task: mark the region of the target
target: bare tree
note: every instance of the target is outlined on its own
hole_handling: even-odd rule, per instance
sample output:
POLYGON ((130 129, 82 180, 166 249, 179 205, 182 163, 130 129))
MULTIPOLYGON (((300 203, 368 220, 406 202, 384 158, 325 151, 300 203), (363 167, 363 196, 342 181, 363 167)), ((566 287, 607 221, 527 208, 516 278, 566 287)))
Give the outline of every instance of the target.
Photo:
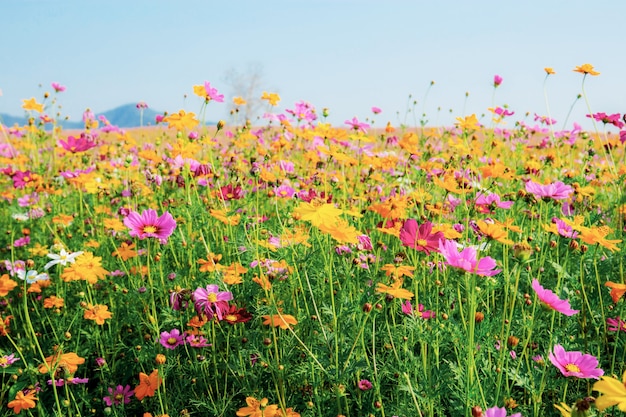
POLYGON ((231 102, 232 109, 230 113, 234 115, 238 108, 239 118, 245 121, 252 120, 258 117, 263 105, 261 98, 263 81, 263 72, 262 65, 258 63, 250 63, 246 69, 242 71, 235 68, 230 68, 226 73, 224 77, 224 81, 231 89, 232 97, 240 97, 246 101, 246 105, 238 106, 231 102))

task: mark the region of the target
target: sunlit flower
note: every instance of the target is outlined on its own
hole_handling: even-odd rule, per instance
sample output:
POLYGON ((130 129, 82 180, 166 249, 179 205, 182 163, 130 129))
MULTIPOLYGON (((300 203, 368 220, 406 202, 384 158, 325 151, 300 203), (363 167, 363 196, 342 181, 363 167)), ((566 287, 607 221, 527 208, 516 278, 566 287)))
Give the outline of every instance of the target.
POLYGON ((554 346, 553 351, 549 354, 549 358, 553 365, 558 368, 561 373, 567 377, 574 377, 584 379, 592 378, 597 379, 603 375, 604 371, 598 367, 599 362, 593 355, 585 354, 578 351, 565 351, 561 345, 558 344, 554 346))
POLYGON ((459 122, 455 124, 461 129, 464 130, 477 130, 481 127, 475 114, 472 114, 472 115, 464 117, 465 118, 459 117, 455 119, 459 122))
POLYGON ((23 102, 22 108, 27 111, 36 111, 40 113, 43 112, 43 104, 38 103, 35 98, 30 98, 32 99, 26 99, 22 100, 23 102))
POLYGON ((457 244, 452 240, 445 239, 440 241, 439 246, 439 250, 446 260, 446 263, 450 266, 462 269, 468 272, 471 272, 481 276, 494 276, 501 272, 501 269, 496 269, 496 260, 490 257, 485 257, 478 260, 476 248, 472 247, 466 247, 460 253, 457 244))
POLYGON ((262 318, 264 319, 263 324, 268 325, 274 327, 279 327, 286 330, 292 326, 298 324, 297 319, 291 315, 285 314, 278 314, 274 315, 263 315, 262 318))
POLYGON ((525 185, 526 191, 534 195, 539 198, 547 198, 555 200, 561 200, 566 199, 570 197, 574 190, 571 186, 567 185, 560 181, 555 182, 550 184, 539 184, 532 181, 528 181, 525 185))
POLYGON ((84 152, 97 146, 98 146, 96 142, 95 137, 90 135, 86 135, 83 133, 77 138, 71 135, 65 140, 61 139, 57 141, 57 144, 67 151, 73 153, 77 153, 84 152))
POLYGON ((434 233, 432 233, 433 224, 429 221, 419 225, 415 219, 407 219, 400 230, 399 237, 403 245, 415 249, 415 250, 425 252, 427 256, 432 252, 437 252, 439 249, 439 243, 444 237, 443 233, 439 231, 434 233))
POLYGON ((228 301, 233 299, 232 293, 228 291, 219 291, 219 287, 213 283, 203 288, 201 287, 196 289, 193 293, 193 298, 196 311, 199 315, 206 315, 209 320, 215 315, 221 321, 226 313, 229 309, 228 301))
POLYGON ((494 87, 496 87, 500 86, 503 80, 503 78, 499 75, 495 74, 497 75, 494 75, 493 83, 494 87))
POLYGON ((45 358, 45 364, 40 365, 38 369, 40 373, 44 374, 50 372, 50 368, 54 366, 55 370, 60 368, 66 371, 70 374, 74 374, 77 370, 79 365, 83 364, 86 360, 75 353, 72 352, 68 353, 57 353, 54 355, 45 358))
POLYGON ((193 86, 193 90, 195 94, 199 96, 204 98, 207 103, 212 100, 218 102, 224 102, 224 95, 220 94, 216 88, 211 87, 211 82, 205 81, 204 85, 197 85, 193 86))
POLYGON ((99 325, 104 325, 106 319, 110 319, 112 317, 112 313, 108 310, 108 306, 99 304, 96 305, 88 304, 84 313, 84 318, 86 319, 95 321, 99 325))
POLYGON ((595 403, 596 408, 600 411, 602 411, 611 406, 617 405, 619 410, 626 413, 626 372, 624 372, 622 376, 622 380, 613 377, 603 376, 600 381, 594 383, 592 390, 604 394, 596 398, 595 403))
POLYGON ((597 244, 606 248, 612 252, 616 251, 620 251, 620 248, 615 244, 623 242, 619 239, 607 239, 606 236, 613 231, 609 226, 602 226, 600 227, 582 228, 581 232, 579 237, 581 241, 588 244, 593 245, 597 244))
POLYGON ((599 72, 595 71, 593 65, 587 63, 580 66, 576 66, 574 70, 572 71, 576 72, 581 73, 586 75, 587 74, 594 76, 596 76, 600 74, 599 72))
POLYGON ((615 283, 610 281, 609 281, 605 283, 605 286, 610 287, 611 289, 610 295, 614 303, 617 303, 622 296, 626 293, 626 284, 615 283))
POLYGON ((568 316, 576 315, 580 311, 571 309, 570 304, 568 300, 562 300, 553 292, 542 287, 537 279, 533 279, 531 285, 537 296, 540 301, 549 308, 568 316))
POLYGON ((47 257, 53 260, 49 262, 44 266, 45 271, 49 269, 53 266, 59 264, 62 266, 67 266, 68 263, 75 263, 76 258, 84 253, 83 251, 74 252, 69 254, 64 248, 58 253, 60 254, 48 253, 47 257))
POLYGON ((166 212, 157 218, 157 211, 150 209, 143 211, 140 216, 139 213, 132 211, 124 219, 124 223, 130 230, 129 232, 130 236, 137 237, 142 240, 150 237, 157 238, 163 244, 167 243, 168 238, 173 232, 176 227, 176 222, 170 213, 166 212))
POLYGON ((359 120, 355 117, 354 116, 352 120, 346 120, 344 123, 350 126, 353 130, 362 132, 363 133, 367 133, 367 129, 371 126, 368 124, 363 122, 359 122, 359 120))
POLYGON ((554 72, 553 68, 549 67, 545 67, 544 70, 545 71, 547 75, 551 75, 555 74, 555 70, 554 72))
POLYGON ((196 117, 195 113, 191 112, 187 113, 181 109, 178 113, 174 113, 163 118, 162 121, 168 123, 168 127, 176 129, 180 131, 187 129, 191 129, 198 125, 199 121, 194 117, 196 117))
POLYGON ((382 283, 377 283, 376 292, 393 296, 394 298, 403 299, 411 299, 415 296, 412 292, 402 288, 403 280, 401 279, 397 279, 389 286, 382 283))
MULTIPOLYGON (((507 417, 507 412, 505 407, 492 407, 486 410, 485 411, 485 417, 507 417)), ((509 416, 510 417, 522 417, 521 413, 516 413, 509 416)))
POLYGON ((262 94, 261 99, 263 100, 267 100, 271 106, 276 106, 280 100, 280 96, 278 94, 274 93, 268 93, 264 91, 262 94))
POLYGON ((54 82, 52 82, 51 85, 55 92, 64 92, 66 89, 66 87, 58 83, 54 82))
POLYGON ((0 296, 4 297, 5 296, 19 284, 11 279, 8 274, 3 274, 0 278, 0 296))
POLYGON ((20 358, 16 358, 14 353, 13 354, 7 355, 0 356, 0 366, 1 368, 5 368, 20 360, 20 358))

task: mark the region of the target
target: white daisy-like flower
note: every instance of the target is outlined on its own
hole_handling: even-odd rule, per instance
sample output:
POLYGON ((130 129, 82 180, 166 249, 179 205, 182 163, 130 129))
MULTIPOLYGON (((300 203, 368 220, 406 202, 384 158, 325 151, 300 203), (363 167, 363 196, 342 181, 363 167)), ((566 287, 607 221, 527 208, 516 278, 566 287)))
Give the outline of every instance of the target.
POLYGON ((53 260, 49 262, 44 266, 45 271, 53 266, 59 264, 66 267, 68 263, 74 263, 76 258, 85 252, 81 251, 70 253, 68 253, 65 249, 61 249, 59 254, 49 253, 46 255, 53 260))

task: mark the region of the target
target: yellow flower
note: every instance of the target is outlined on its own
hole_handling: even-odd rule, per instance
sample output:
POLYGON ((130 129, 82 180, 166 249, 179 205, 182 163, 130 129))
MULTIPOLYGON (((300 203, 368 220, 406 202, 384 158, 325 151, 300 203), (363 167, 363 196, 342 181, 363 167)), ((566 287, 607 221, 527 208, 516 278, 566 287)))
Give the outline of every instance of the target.
POLYGON ((572 71, 577 72, 587 75, 585 74, 588 74, 594 76, 596 76, 600 74, 599 72, 595 71, 593 65, 587 63, 580 66, 576 66, 574 70, 572 71))
POLYGON ((261 99, 266 100, 268 101, 271 106, 276 106, 280 100, 280 96, 278 94, 274 93, 268 93, 264 91, 262 95, 261 99))
POLYGON ((238 106, 242 105, 246 105, 247 104, 246 100, 241 97, 234 97, 233 99, 233 103, 238 106))
POLYGON ((88 304, 87 308, 84 313, 84 319, 94 320, 98 325, 103 325, 106 319, 112 318, 112 313, 108 311, 108 305, 94 305, 88 304))
POLYGON ((252 397, 247 397, 246 402, 248 406, 240 408, 236 413, 237 416, 242 417, 274 417, 278 414, 280 410, 276 404, 268 405, 268 399, 264 398, 260 401, 252 397))
POLYGON ((391 295, 396 298, 403 299, 411 299, 415 296, 413 293, 405 289, 401 288, 403 281, 402 279, 398 279, 390 286, 380 283, 377 284, 376 292, 391 295))
POLYGON ((168 123, 168 127, 177 129, 178 130, 193 129, 199 122, 195 117, 195 113, 192 112, 188 113, 181 109, 178 113, 171 114, 163 119, 163 121, 168 123))
POLYGON ((554 72, 553 68, 549 67, 545 67, 544 70, 547 74, 548 75, 555 74, 555 70, 554 72))
POLYGON ((606 239, 607 235, 612 232, 611 228, 607 226, 599 226, 601 227, 584 228, 579 236, 580 240, 588 244, 598 244, 610 250, 611 252, 616 251, 620 251, 620 248, 616 246, 617 243, 621 243, 623 241, 616 239, 606 239))
POLYGON ((465 118, 457 117, 456 120, 458 121, 457 126, 463 130, 476 130, 480 129, 480 125, 475 114, 471 114, 473 115, 467 116, 465 118))
POLYGON ((22 108, 25 110, 30 111, 34 110, 40 113, 43 112, 43 104, 37 103, 36 98, 32 98, 27 100, 23 98, 23 104, 22 108))
POLYGON ((319 205, 306 202, 302 202, 299 206, 294 209, 294 214, 298 216, 300 220, 307 221, 317 227, 323 224, 334 224, 339 221, 339 216, 344 212, 340 209, 336 208, 333 204, 326 203, 319 205))
POLYGON ((600 381, 594 383, 593 390, 604 394, 596 399, 595 406, 601 411, 616 404, 621 412, 626 412, 626 372, 624 372, 621 381, 612 377, 603 376, 600 381))

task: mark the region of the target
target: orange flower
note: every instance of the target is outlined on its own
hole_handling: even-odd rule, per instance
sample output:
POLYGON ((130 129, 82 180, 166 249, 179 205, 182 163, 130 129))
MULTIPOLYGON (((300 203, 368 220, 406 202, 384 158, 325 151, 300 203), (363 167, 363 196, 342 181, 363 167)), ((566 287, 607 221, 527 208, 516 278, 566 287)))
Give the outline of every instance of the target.
POLYGON ((193 129, 199 122, 195 117, 195 113, 191 112, 187 113, 183 110, 181 110, 177 113, 171 114, 163 119, 163 121, 168 123, 168 127, 172 128, 176 128, 178 130, 193 129))
POLYGON ((405 289, 401 288, 403 281, 402 279, 398 279, 390 286, 380 283, 377 284, 376 292, 391 295, 396 298, 403 299, 412 299, 414 295, 413 293, 405 289))
POLYGON ((602 226, 600 227, 584 228, 579 236, 580 240, 588 244, 597 244, 602 246, 608 249, 612 252, 616 251, 620 251, 620 248, 615 245, 620 242, 621 244, 622 240, 616 240, 606 239, 607 235, 612 232, 611 228, 607 226, 602 226))
POLYGON ((261 99, 266 100, 268 101, 271 106, 276 106, 280 100, 280 96, 278 94, 274 93, 268 93, 264 91, 262 95, 261 99))
POLYGON ((123 261, 127 261, 129 259, 137 256, 138 255, 137 251, 134 250, 135 246, 135 243, 131 243, 129 246, 126 242, 122 242, 120 246, 117 250, 112 253, 112 256, 116 257, 120 257, 123 261))
POLYGON ((5 296, 14 288, 18 285, 16 282, 10 279, 9 275, 5 274, 0 277, 0 296, 5 296))
POLYGON ((600 74, 599 72, 595 71, 593 65, 587 63, 580 66, 576 66, 574 70, 572 71, 577 72, 587 75, 585 74, 588 74, 594 76, 596 76, 600 74))
POLYGON ((478 220, 476 223, 481 233, 489 238, 497 241, 504 244, 513 244, 512 240, 508 238, 508 233, 501 224, 493 223, 488 223, 482 220, 478 220))
POLYGON ((54 295, 44 299, 43 306, 45 308, 54 308, 52 307, 60 308, 64 306, 64 300, 63 298, 59 298, 54 295))
POLYGON ((123 223, 122 221, 117 218, 109 218, 103 220, 103 224, 105 229, 108 229, 113 230, 117 232, 121 232, 122 231, 127 230, 127 228, 123 223))
POLYGON ((35 402, 39 399, 35 397, 36 391, 34 390, 29 390, 25 395, 23 391, 18 391, 14 400, 8 403, 8 407, 12 409, 15 414, 20 414, 21 410, 31 409, 37 406, 35 402))
POLYGON ((155 368, 149 376, 142 372, 140 372, 139 377, 140 383, 135 389, 135 396, 140 400, 147 396, 149 397, 153 397, 156 390, 161 383, 161 380, 158 376, 158 370, 155 368))
POLYGON ((605 286, 612 288, 611 292, 610 294, 615 304, 616 303, 617 303, 622 296, 626 293, 626 286, 625 284, 621 284, 615 283, 609 281, 605 283, 605 286))
POLYGON ((37 103, 36 99, 34 97, 30 99, 22 99, 23 103, 22 108, 25 110, 29 111, 33 110, 39 112, 39 113, 43 112, 44 108, 43 104, 37 103))
POLYGON ((554 72, 553 68, 549 67, 545 67, 544 70, 545 71, 547 75, 551 75, 555 74, 555 70, 554 72))
POLYGON ((106 319, 112 318, 112 313, 108 311, 108 305, 96 305, 88 304, 87 309, 84 313, 84 319, 94 320, 98 325, 103 325, 106 319))
POLYGON ((263 325, 269 325, 275 327, 279 327, 282 329, 286 329, 290 328, 290 325, 294 325, 298 324, 297 320, 293 316, 285 314, 278 314, 276 315, 264 315, 262 316, 264 320, 263 325))
POLYGON ((413 272, 415 269, 415 267, 404 265, 388 264, 383 265, 380 269, 386 272, 386 276, 392 276, 396 279, 406 275, 406 276, 413 277, 413 272))
POLYGON ((4 319, 0 319, 0 336, 7 336, 9 329, 10 320, 14 317, 12 316, 8 316, 4 319))
POLYGON ((246 100, 241 97, 234 97, 233 99, 233 103, 238 106, 241 105, 245 105, 247 103, 246 100))
POLYGON ((275 417, 280 411, 277 405, 268 405, 268 399, 264 398, 260 401, 252 397, 247 397, 246 402, 249 406, 240 408, 236 413, 237 416, 242 417, 275 417))
POLYGON ((57 354, 50 356, 45 359, 46 364, 40 365, 38 369, 40 373, 44 374, 49 372, 51 367, 54 366, 56 370, 58 368, 62 368, 71 374, 75 373, 79 365, 83 364, 86 360, 84 358, 80 357, 75 353, 71 353, 61 354, 57 353, 57 354))

